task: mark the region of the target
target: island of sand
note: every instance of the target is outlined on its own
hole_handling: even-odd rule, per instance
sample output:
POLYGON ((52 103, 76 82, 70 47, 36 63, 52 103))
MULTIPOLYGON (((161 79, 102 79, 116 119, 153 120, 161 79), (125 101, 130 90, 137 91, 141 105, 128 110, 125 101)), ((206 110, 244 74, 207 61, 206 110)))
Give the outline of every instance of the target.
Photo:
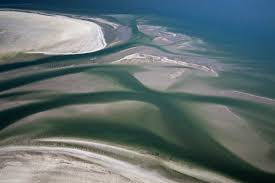
POLYGON ((100 26, 94 22, 58 15, 51 15, 33 12, 9 11, 2 10, 0 13, 0 55, 3 56, 19 53, 39 53, 53 55, 60 54, 58 55, 86 53, 97 51, 103 49, 106 45, 103 32, 100 26))

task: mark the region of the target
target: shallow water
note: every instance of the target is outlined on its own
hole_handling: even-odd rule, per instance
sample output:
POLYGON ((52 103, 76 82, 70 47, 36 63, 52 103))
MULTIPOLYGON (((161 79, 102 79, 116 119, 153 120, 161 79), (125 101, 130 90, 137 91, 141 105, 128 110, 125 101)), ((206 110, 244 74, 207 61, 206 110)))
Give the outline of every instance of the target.
MULTIPOLYGON (((108 45, 105 49, 96 52, 77 55, 53 56, 36 55, 32 60, 24 55, 5 61, 0 65, 1 80, 0 85, 0 120, 0 156, 3 161, 0 171, 7 181, 14 175, 12 171, 30 170, 29 175, 32 181, 47 181, 53 174, 44 169, 45 174, 38 175, 31 167, 40 166, 23 163, 33 161, 44 163, 58 157, 55 162, 56 167, 61 166, 63 161, 73 163, 66 166, 64 172, 58 172, 52 181, 66 181, 62 175, 67 172, 71 176, 71 169, 78 165, 83 181, 97 181, 84 173, 83 167, 88 166, 91 172, 102 168, 111 173, 110 177, 104 176, 106 180, 100 177, 102 181, 118 180, 117 176, 124 177, 118 181, 147 182, 220 182, 273 182, 275 178, 274 143, 274 123, 275 105, 273 89, 273 72, 252 62, 236 61, 237 55, 227 55, 224 50, 218 49, 205 39, 189 33, 192 29, 185 32, 182 28, 167 23, 167 21, 155 16, 113 15, 105 17, 110 21, 129 27, 132 31, 131 39, 108 45), (112 167, 107 166, 111 162, 118 166, 121 162, 130 169, 128 173, 116 166, 112 167), (104 147, 87 145, 93 142, 110 145, 111 150, 104 147), (133 151, 137 153, 124 155, 121 151, 133 151), (144 162, 140 156, 148 156, 150 161, 144 162), (20 166, 11 160, 16 157, 20 166), (104 158, 98 163, 98 156, 104 158), (149 26, 161 26, 156 29, 149 26), (237 95, 235 91, 243 92, 237 95), (145 27, 139 28, 140 23, 145 27), (117 148, 122 148, 117 153, 117 148)), ((81 181, 77 178, 71 181, 81 181)))

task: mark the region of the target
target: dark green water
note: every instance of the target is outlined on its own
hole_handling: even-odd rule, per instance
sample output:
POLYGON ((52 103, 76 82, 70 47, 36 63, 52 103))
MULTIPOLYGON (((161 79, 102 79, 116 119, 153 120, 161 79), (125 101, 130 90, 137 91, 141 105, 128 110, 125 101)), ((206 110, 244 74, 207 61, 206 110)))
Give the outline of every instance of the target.
MULTIPOLYGON (((215 58, 224 68, 219 71, 219 77, 191 76, 198 80, 218 90, 236 90, 275 99, 275 88, 273 54, 269 52, 269 41, 263 51, 258 50, 254 47, 244 49, 239 45, 230 45, 228 42, 235 40, 242 41, 236 37, 232 40, 228 37, 224 38, 222 34, 214 33, 207 26, 199 25, 200 20, 192 19, 182 23, 179 16, 155 16, 144 15, 142 11, 134 11, 139 15, 129 19, 116 20, 130 27, 133 33, 132 38, 126 42, 92 53, 78 55, 52 56, 31 60, 0 64, 0 73, 5 76, 8 72, 21 73, 21 75, 3 78, 0 82, 0 99, 4 101, 15 101, 32 100, 31 102, 6 108, 0 110, 0 142, 5 146, 5 142, 14 143, 11 138, 17 139, 15 144, 25 143, 25 139, 29 140, 47 137, 59 137, 78 138, 91 140, 95 139, 147 150, 154 155, 177 161, 188 161, 242 182, 275 182, 275 176, 274 171, 267 171, 244 159, 228 148, 202 124, 207 124, 208 118, 199 116, 197 110, 193 105, 226 106, 248 122, 255 130, 268 144, 272 148, 267 156, 274 164, 274 132, 275 126, 274 122, 275 106, 271 104, 229 96, 220 96, 169 90, 159 90, 144 84, 135 74, 150 71, 151 67, 136 65, 119 65, 99 62, 106 57, 136 46, 145 46, 156 49, 167 54, 181 55, 196 54, 203 58, 215 58), (136 24, 140 19, 150 19, 149 24, 167 27, 169 31, 201 37, 209 44, 211 49, 204 51, 189 51, 181 53, 175 53, 167 48, 154 43, 153 38, 139 31, 136 24), (82 74, 101 77, 107 80, 111 79, 110 85, 114 87, 118 85, 120 89, 85 92, 64 92, 35 88, 35 84, 49 81, 54 82, 56 78, 70 76, 76 74, 82 74), (50 112, 57 109, 62 111, 65 107, 83 105, 107 105, 115 109, 118 102, 124 102, 129 101, 135 105, 138 101, 146 105, 139 109, 123 107, 116 113, 112 114, 56 116, 50 112), (21 122, 30 117, 46 112, 46 116, 38 117, 25 124, 21 122), (96 58, 97 64, 80 65, 88 63, 91 58, 96 58), (35 72, 25 74, 21 71, 38 68, 35 72), (34 86, 34 90, 19 90, 25 86, 34 86), (157 111, 150 112, 150 106, 155 107, 157 111), (60 66, 71 66, 71 67, 57 68, 60 66), (269 53, 263 57, 264 51, 269 53)), ((11 5, 12 8, 25 8, 56 11, 61 9, 60 3, 54 10, 42 3, 31 5, 11 5)), ((89 14, 80 8, 72 10, 66 6, 61 12, 80 14, 89 14)), ((177 86, 186 85, 188 80, 178 80, 177 86)), ((92 85, 97 82, 92 80, 91 83, 83 83, 83 85, 92 85)), ((223 118, 219 123, 227 123, 227 119, 223 118)), ((249 41, 244 41, 244 45, 250 45, 249 41)), ((259 44, 265 41, 257 40, 259 44)), ((97 14, 90 11, 90 15, 97 14)), ((250 40, 250 36, 243 38, 250 40)), ((230 136, 234 137, 234 130, 230 136)), ((228 32, 228 36, 234 36, 228 32)))

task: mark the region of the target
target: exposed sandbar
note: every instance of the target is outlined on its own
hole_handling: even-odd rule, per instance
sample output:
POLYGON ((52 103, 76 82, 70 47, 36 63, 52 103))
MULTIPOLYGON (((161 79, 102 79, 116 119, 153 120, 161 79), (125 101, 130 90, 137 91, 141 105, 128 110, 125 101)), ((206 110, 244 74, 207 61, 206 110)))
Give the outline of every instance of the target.
POLYGON ((0 39, 1 43, 0 50, 0 56, 24 52, 27 53, 40 53, 53 55, 58 54, 77 54, 97 51, 104 48, 106 45, 102 29, 99 25, 93 22, 64 16, 43 14, 32 12, 10 11, 0 11, 0 39))

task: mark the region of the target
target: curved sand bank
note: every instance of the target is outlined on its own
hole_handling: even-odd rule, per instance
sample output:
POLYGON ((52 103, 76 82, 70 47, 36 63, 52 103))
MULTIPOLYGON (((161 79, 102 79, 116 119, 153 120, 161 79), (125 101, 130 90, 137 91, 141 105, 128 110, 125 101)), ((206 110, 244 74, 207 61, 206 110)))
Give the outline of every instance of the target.
POLYGON ((8 55, 20 52, 31 53, 40 53, 53 55, 58 54, 64 55, 65 54, 75 54, 93 52, 104 48, 106 44, 101 27, 95 23, 78 19, 57 15, 47 15, 43 14, 17 11, 0 11, 0 42, 1 40, 0 49, 0 55, 8 55))
POLYGON ((68 139, 62 139, 54 138, 52 139, 41 139, 36 142, 43 143, 51 143, 49 144, 61 143, 63 147, 45 146, 13 146, 0 148, 0 161, 3 157, 0 170, 1 180, 9 182, 14 179, 15 172, 20 178, 21 182, 39 181, 56 182, 88 182, 122 182, 145 183, 154 182, 158 183, 197 182, 236 182, 227 178, 214 173, 202 170, 194 167, 184 166, 180 166, 172 162, 160 159, 151 155, 138 152, 111 145, 96 142, 68 139), (66 145, 76 145, 93 151, 89 151, 66 147, 66 145), (171 177, 170 172, 177 172, 177 177, 171 177))

